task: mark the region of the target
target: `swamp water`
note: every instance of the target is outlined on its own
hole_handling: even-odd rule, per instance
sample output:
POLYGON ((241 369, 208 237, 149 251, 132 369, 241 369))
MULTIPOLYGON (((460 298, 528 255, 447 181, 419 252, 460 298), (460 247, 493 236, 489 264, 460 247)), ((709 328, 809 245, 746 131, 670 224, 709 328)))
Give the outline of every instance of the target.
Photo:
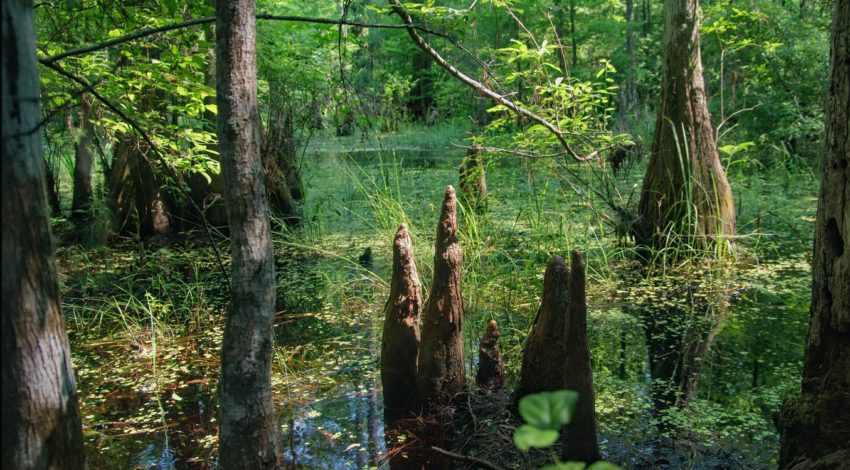
MULTIPOLYGON (((488 164, 489 214, 482 218, 460 211, 461 245, 464 249, 465 343, 469 378, 473 377, 478 341, 491 318, 499 322, 509 388, 516 382, 523 341, 539 303, 540 285, 548 256, 576 247, 585 251, 588 267, 589 335, 603 456, 625 468, 771 468, 779 444, 770 418, 784 398, 798 386, 807 318, 810 238, 816 183, 810 180, 774 180, 769 177, 730 175, 738 202, 742 252, 734 273, 729 307, 704 365, 699 396, 686 407, 662 415, 674 438, 659 437, 650 399, 645 340, 639 319, 628 312, 650 289, 623 285, 619 272, 631 259, 601 218, 573 188, 558 183, 543 166, 506 158, 488 164), (781 216, 770 212, 778 203, 764 198, 781 190, 788 194, 781 216)), ((399 222, 409 223, 425 293, 431 281, 434 233, 444 186, 456 183, 464 149, 342 151, 320 148, 307 151, 303 173, 307 193, 302 227, 295 234, 282 229, 275 233, 279 289, 274 385, 276 406, 281 415, 284 465, 295 468, 420 468, 424 457, 428 468, 466 465, 433 453, 422 455, 415 448, 434 444, 516 469, 542 465, 546 453, 520 454, 510 441, 512 428, 519 423, 507 413, 468 406, 474 416, 444 440, 397 430, 384 422, 378 367, 380 324, 386 299, 393 234, 399 222)), ((92 468, 213 468, 216 434, 214 393, 226 293, 208 248, 201 243, 146 249, 151 255, 130 254, 123 260, 105 250, 85 252, 66 246, 58 254, 92 468), (109 278, 111 289, 97 290, 109 278)), ((624 188, 640 180, 639 169, 621 179, 624 188)))

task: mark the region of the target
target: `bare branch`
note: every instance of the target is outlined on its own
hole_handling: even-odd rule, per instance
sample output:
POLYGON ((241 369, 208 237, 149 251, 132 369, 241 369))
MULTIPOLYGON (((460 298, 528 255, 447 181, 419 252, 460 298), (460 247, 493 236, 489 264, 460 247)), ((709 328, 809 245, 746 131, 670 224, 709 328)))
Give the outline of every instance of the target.
POLYGON ((495 470, 502 470, 502 467, 488 461, 478 458, 470 456, 460 454, 449 451, 432 445, 431 449, 439 453, 450 457, 459 460, 473 463, 495 470))
POLYGON ((504 96, 492 90, 483 84, 463 73, 447 61, 422 38, 413 22, 412 18, 405 8, 396 0, 389 0, 394 11, 403 21, 407 28, 408 34, 417 46, 432 57, 436 63, 460 81, 495 102, 504 106, 512 111, 529 119, 541 125, 554 134, 569 155, 576 160, 585 161, 592 159, 596 155, 585 157, 580 156, 571 148, 564 135, 565 133, 544 118, 529 110, 515 103, 504 96))
MULTIPOLYGON (((38 61, 44 65, 73 56, 82 55, 111 47, 120 44, 162 33, 208 23, 215 22, 215 16, 208 16, 154 28, 143 29, 123 36, 99 43, 72 49, 61 53, 45 57, 39 57, 38 61)), ((367 28, 390 29, 408 29, 406 24, 388 24, 372 23, 335 19, 263 14, 259 14, 255 17, 260 20, 322 24, 333 25, 343 25, 367 28)), ((418 30, 431 34, 446 37, 443 34, 417 27, 418 30)))

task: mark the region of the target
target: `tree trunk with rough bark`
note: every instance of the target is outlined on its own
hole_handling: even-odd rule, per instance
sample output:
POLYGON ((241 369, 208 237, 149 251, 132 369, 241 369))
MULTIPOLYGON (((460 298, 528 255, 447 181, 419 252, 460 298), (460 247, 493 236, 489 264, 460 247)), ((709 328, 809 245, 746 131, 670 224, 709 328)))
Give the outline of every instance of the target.
POLYGON ((114 228, 117 233, 139 234, 143 237, 147 237, 166 234, 171 230, 171 200, 162 187, 162 182, 147 154, 148 150, 146 144, 135 135, 125 134, 119 137, 115 147, 112 165, 108 179, 109 195, 109 207, 113 215, 114 228))
POLYGON ((619 91, 618 128, 621 133, 629 133, 632 113, 636 100, 634 73, 635 64, 634 43, 634 25, 635 21, 634 12, 634 0, 625 0, 626 12, 625 20, 627 29, 626 40, 626 73, 624 78, 624 82, 619 91))
POLYGON ((481 148, 477 146, 470 146, 459 170, 460 187, 462 196, 467 208, 479 214, 486 212, 487 206, 487 190, 485 168, 481 156, 481 148))
POLYGON ((79 116, 79 124, 76 129, 75 144, 75 161, 73 185, 73 192, 71 214, 71 220, 78 225, 83 225, 89 223, 92 217, 92 176, 94 160, 92 150, 94 128, 90 121, 91 105, 84 94, 82 98, 82 104, 79 116))
POLYGON ((9 0, 2 3, 2 232, 2 454, 1 467, 7 469, 85 469, 81 422, 68 342, 66 335, 48 220, 48 210, 40 132, 36 132, 40 117, 39 79, 36 57, 34 15, 32 2, 9 0))
POLYGON ((796 469, 843 468, 850 460, 850 341, 850 0, 836 0, 831 37, 830 77, 826 110, 825 149, 814 244, 812 298, 809 328, 802 382, 802 395, 784 404, 778 422, 782 440, 779 465, 781 469, 796 469))
POLYGON ((461 289, 462 253, 457 236, 457 218, 455 189, 449 185, 446 190, 437 231, 433 280, 430 294, 424 309, 419 358, 419 371, 417 379, 417 403, 422 409, 429 410, 435 407, 450 404, 455 396, 464 392, 466 383, 462 331, 464 310, 461 289))
POLYGON ((735 214, 732 192, 721 164, 716 146, 714 130, 706 103, 706 95, 701 63, 698 0, 664 0, 664 55, 661 93, 651 154, 643 184, 638 210, 639 216, 633 228, 637 245, 643 256, 647 257, 651 249, 662 248, 670 244, 691 243, 705 246, 712 241, 720 241, 735 234, 735 214))
POLYGON ((587 316, 585 263, 579 251, 573 250, 571 254, 571 270, 569 274, 567 317, 565 324, 566 354, 564 364, 565 370, 563 388, 578 392, 579 398, 570 423, 566 427, 562 435, 562 459, 566 461, 580 461, 590 463, 600 459, 597 437, 597 426, 595 412, 595 397, 589 348, 587 334, 587 316))
POLYGON ((542 300, 524 347, 519 385, 515 394, 516 401, 526 395, 540 392, 562 390, 564 385, 564 361, 567 354, 566 332, 567 310, 569 301, 568 294, 569 270, 562 257, 555 255, 550 259, 544 275, 542 300))
POLYGON ((274 257, 268 215, 269 211, 262 171, 260 151, 260 120, 257 101, 257 76, 255 4, 253 0, 216 0, 216 18, 217 94, 219 146, 231 240, 232 273, 231 286, 231 300, 221 349, 221 376, 219 388, 219 467, 227 469, 271 469, 278 467, 277 450, 278 424, 272 401, 271 366, 274 353, 273 328, 275 296, 274 257))
POLYGON ((391 413, 401 414, 409 410, 415 398, 420 338, 419 318, 422 301, 421 287, 414 259, 412 241, 406 225, 402 223, 396 234, 393 247, 393 267, 389 299, 385 307, 385 314, 382 337, 380 370, 383 387, 385 409, 391 413))
POLYGON ((434 89, 432 72, 431 68, 433 61, 430 55, 418 49, 413 52, 412 62, 413 70, 414 85, 411 91, 411 97, 408 106, 414 118, 419 122, 427 122, 427 119, 434 102, 434 89))
POLYGON ((502 388, 504 384, 504 365, 501 353, 499 342, 500 333, 495 320, 491 320, 486 329, 485 334, 480 343, 478 369, 476 377, 476 383, 479 388, 487 390, 494 390, 502 388))

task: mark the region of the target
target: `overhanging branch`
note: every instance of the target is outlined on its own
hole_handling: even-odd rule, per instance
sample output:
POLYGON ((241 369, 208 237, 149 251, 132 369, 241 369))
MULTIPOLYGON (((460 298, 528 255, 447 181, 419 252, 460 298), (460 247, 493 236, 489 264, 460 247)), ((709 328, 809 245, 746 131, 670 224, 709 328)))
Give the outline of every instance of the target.
POLYGON ((482 83, 468 76, 447 61, 434 49, 424 39, 418 32, 412 18, 405 8, 396 0, 389 0, 393 10, 402 20, 406 26, 408 34, 416 45, 430 56, 437 64, 463 83, 484 96, 520 115, 525 117, 541 125, 555 135, 560 143, 571 157, 580 161, 590 160, 594 155, 581 157, 571 147, 564 136, 564 132, 541 116, 519 105, 502 95, 492 90, 482 83))
MULTIPOLYGON (((160 27, 144 29, 116 38, 95 44, 76 48, 53 55, 44 57, 39 57, 38 60, 41 64, 46 65, 69 57, 81 55, 102 50, 120 44, 140 39, 157 34, 204 24, 216 22, 214 15, 190 20, 184 22, 165 25, 160 27)), ((402 24, 392 24, 370 23, 338 19, 264 14, 256 14, 258 20, 306 23, 350 26, 381 29, 409 29, 408 25, 402 24)), ((443 34, 416 26, 417 30, 430 34, 445 37, 443 34)))

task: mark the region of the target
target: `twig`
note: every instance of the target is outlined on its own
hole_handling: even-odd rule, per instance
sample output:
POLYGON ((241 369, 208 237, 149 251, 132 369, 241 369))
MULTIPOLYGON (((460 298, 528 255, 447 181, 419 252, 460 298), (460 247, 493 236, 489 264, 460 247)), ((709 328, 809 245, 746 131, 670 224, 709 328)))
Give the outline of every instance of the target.
POLYGON ((502 467, 482 459, 470 456, 463 455, 446 450, 436 446, 431 446, 432 450, 444 455, 451 457, 458 460, 466 461, 476 463, 482 466, 495 470, 503 470, 502 467))
MULTIPOLYGON (((198 25, 216 22, 214 16, 208 16, 153 28, 143 29, 123 36, 99 43, 72 49, 54 55, 37 58, 41 64, 46 65, 69 57, 82 55, 111 47, 120 44, 162 33, 198 25)), ((257 14, 256 19, 261 20, 310 23, 316 24, 343 25, 366 28, 387 29, 408 29, 409 25, 401 24, 391 24, 369 23, 339 19, 263 14, 257 14)), ((415 28, 420 31, 447 38, 447 35, 420 27, 415 28)))

